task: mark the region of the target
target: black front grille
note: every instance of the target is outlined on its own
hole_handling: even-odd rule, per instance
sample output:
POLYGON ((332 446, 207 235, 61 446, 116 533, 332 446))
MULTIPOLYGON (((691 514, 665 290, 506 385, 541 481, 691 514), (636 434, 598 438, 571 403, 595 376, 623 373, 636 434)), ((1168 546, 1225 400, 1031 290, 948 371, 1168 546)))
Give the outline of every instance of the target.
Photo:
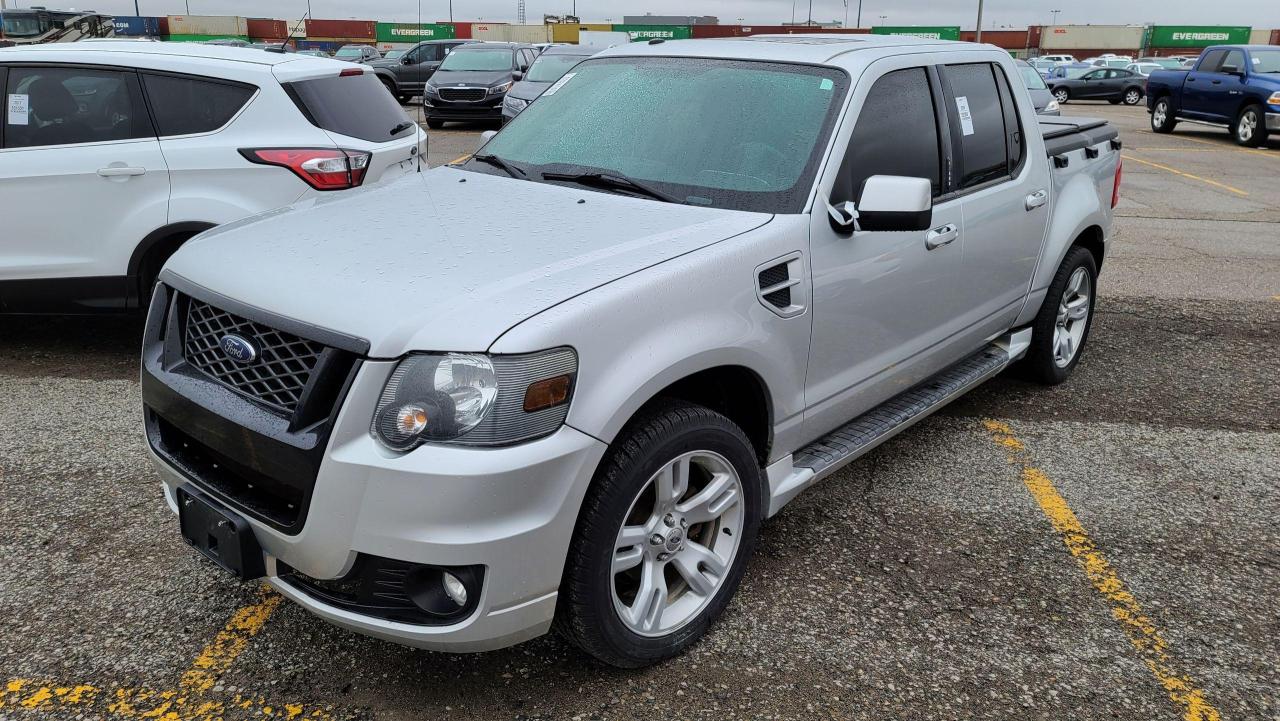
POLYGON ((487 88, 439 88, 439 95, 442 100, 449 101, 457 101, 476 102, 484 99, 487 94, 487 88))
POLYGON ((222 310, 201 301, 190 299, 184 335, 184 355, 189 363, 229 388, 287 414, 294 413, 325 348, 322 344, 280 331, 222 310), (257 357, 244 363, 231 359, 222 348, 222 339, 228 335, 240 336, 256 346, 257 357))

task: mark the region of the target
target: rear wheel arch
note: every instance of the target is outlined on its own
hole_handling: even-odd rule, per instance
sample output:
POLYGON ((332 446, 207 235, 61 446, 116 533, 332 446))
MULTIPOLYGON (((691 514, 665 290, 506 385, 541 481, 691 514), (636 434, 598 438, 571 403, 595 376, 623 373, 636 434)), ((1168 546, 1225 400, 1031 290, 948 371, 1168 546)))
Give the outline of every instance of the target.
POLYGON ((1071 247, 1082 247, 1089 251, 1093 257, 1095 266, 1100 272, 1105 254, 1105 244, 1103 230, 1098 226, 1094 225, 1083 230, 1072 243, 1071 247))
POLYGON ((216 226, 212 222, 188 221, 171 224, 155 230, 146 236, 137 246, 131 256, 128 267, 128 280, 130 296, 127 303, 131 307, 141 307, 145 305, 155 280, 164 264, 180 246, 192 237, 216 226))

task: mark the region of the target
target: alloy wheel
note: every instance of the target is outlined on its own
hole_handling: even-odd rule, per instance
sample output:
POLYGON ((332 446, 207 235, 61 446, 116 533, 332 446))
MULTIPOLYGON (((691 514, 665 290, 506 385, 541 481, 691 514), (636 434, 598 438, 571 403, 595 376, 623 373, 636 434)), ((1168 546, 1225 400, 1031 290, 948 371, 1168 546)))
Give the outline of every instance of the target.
POLYGON ((1164 125, 1167 115, 1167 101, 1162 100, 1159 101, 1154 109, 1152 117, 1152 126, 1159 127, 1164 125))
POLYGON ((1252 140, 1257 129, 1258 121, 1256 113, 1251 109, 1242 114, 1237 126, 1237 137, 1243 143, 1247 143, 1252 140))
POLYGON ((1140 93, 1135 89, 1130 89, 1125 96, 1125 102, 1130 105, 1136 105, 1140 100, 1140 93))
POLYGON ((1069 93, 1063 89, 1059 89, 1054 92, 1055 99, 1060 103, 1065 103, 1069 98, 1069 93))
POLYGON ((632 503, 616 537, 610 573, 613 604, 619 618, 629 630, 642 636, 653 637, 667 635, 697 618, 715 596, 729 574, 739 548, 745 516, 742 480, 731 463, 716 452, 700 450, 682 454, 668 462, 651 476, 632 503))
POLYGON ((1075 357, 1082 343, 1088 323, 1091 306, 1092 283, 1088 271, 1081 266, 1073 272, 1063 292, 1059 305, 1054 332, 1053 351, 1055 364, 1061 368, 1068 366, 1075 357))

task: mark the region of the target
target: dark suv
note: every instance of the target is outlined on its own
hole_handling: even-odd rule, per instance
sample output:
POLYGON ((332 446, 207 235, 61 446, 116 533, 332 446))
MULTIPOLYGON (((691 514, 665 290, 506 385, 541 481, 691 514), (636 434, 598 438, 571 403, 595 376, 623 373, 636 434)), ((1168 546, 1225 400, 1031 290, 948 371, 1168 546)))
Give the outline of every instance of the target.
POLYGON ((411 98, 422 94, 425 83, 433 74, 445 58, 454 48, 472 42, 467 40, 432 40, 420 42, 398 58, 376 60, 369 63, 379 78, 397 98, 402 103, 408 102, 411 98))
POLYGON ((428 127, 438 129, 447 121, 501 121, 502 105, 506 93, 513 84, 515 74, 526 72, 539 52, 533 45, 499 42, 483 42, 460 46, 448 55, 425 85, 423 101, 428 127))

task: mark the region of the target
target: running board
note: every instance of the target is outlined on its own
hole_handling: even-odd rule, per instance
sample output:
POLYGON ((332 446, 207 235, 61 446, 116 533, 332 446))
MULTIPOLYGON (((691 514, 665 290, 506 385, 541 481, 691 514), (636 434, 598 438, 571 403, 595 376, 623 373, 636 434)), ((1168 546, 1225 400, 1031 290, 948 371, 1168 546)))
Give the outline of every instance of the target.
POLYGON ((1030 344, 1031 329, 1027 328, 1004 336, 984 349, 944 370, 923 383, 892 398, 789 456, 770 465, 768 469, 770 496, 768 516, 772 516, 804 489, 840 469, 998 373, 1025 354, 1030 344))

